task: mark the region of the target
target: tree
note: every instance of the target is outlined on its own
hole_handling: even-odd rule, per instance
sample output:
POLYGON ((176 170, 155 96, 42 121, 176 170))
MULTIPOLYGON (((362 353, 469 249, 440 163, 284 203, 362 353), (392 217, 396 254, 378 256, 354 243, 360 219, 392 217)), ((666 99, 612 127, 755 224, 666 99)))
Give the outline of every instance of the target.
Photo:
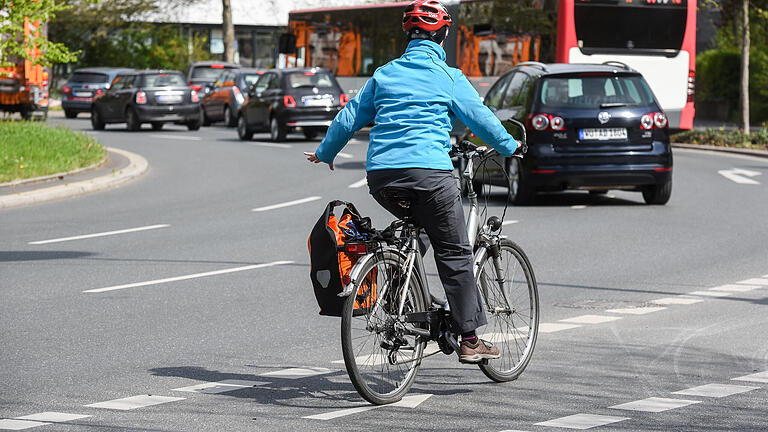
POLYGON ((234 31, 234 27, 232 19, 232 15, 231 0, 222 0, 223 12, 222 10, 223 26, 224 46, 225 62, 234 62, 234 46, 235 40, 234 31))
POLYGON ((749 16, 749 0, 741 0, 741 13, 742 17, 741 36, 741 57, 740 80, 740 95, 739 99, 741 122, 742 129, 745 135, 749 135, 750 131, 749 83, 749 59, 750 39, 749 16))
POLYGON ((40 64, 49 66, 54 63, 70 62, 76 59, 77 52, 72 52, 62 43, 55 43, 48 40, 46 32, 41 30, 58 13, 66 10, 67 6, 51 0, 0 0, 0 66, 12 66, 15 59, 22 59, 31 60, 35 64, 40 64), (37 28, 30 31, 24 31, 27 24, 37 28))

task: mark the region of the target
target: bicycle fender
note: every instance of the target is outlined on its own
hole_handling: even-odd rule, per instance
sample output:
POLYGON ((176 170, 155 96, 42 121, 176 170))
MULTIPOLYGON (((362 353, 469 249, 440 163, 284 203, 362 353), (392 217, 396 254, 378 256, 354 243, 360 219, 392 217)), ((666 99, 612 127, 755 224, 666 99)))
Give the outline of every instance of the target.
MULTIPOLYGON (((372 253, 364 256, 357 261, 353 266, 350 272, 350 283, 344 286, 343 290, 337 295, 340 297, 348 297, 353 292, 356 282, 362 275, 361 275, 363 267, 372 259, 376 257, 376 253, 372 253)), ((386 249, 387 252, 397 253, 404 261, 406 258, 405 254, 396 249, 386 249)))

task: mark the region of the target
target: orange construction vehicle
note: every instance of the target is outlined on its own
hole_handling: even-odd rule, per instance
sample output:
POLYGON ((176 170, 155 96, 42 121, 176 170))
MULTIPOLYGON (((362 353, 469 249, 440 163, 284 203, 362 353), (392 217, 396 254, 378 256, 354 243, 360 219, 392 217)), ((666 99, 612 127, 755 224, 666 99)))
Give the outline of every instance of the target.
MULTIPOLYGON (((0 67, 0 111, 21 113, 22 118, 27 119, 34 117, 46 119, 47 117, 49 98, 48 90, 49 82, 48 72, 43 65, 35 65, 33 60, 18 60, 14 66, 6 67, 0 67)), ((25 36, 30 35, 38 37, 42 32, 43 36, 46 32, 45 25, 37 21, 32 24, 26 19, 24 27, 25 36)), ((41 53, 39 49, 33 48, 30 53, 30 57, 34 59, 40 57, 41 53)))

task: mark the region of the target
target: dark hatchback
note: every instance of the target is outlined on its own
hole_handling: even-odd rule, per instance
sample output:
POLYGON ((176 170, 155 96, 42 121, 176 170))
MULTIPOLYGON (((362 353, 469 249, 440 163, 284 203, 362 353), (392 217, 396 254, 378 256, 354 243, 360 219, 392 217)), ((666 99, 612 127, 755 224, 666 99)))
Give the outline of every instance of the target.
POLYGON ((171 122, 186 125, 190 131, 200 129, 201 120, 199 99, 196 92, 188 86, 183 75, 179 71, 159 70, 144 70, 119 74, 113 81, 109 90, 94 101, 91 116, 92 127, 100 131, 108 123, 126 123, 128 129, 135 131, 141 128, 142 123, 150 123, 155 130, 161 129, 165 123, 171 122))
POLYGON ((263 69, 242 68, 234 70, 226 70, 220 74, 217 80, 209 87, 201 101, 201 106, 203 118, 203 126, 209 126, 212 122, 222 121, 229 127, 236 126, 237 113, 240 107, 244 102, 249 89, 253 86, 264 73, 263 69))
POLYGON ((621 63, 599 65, 577 64, 543 64, 536 62, 526 62, 517 66, 499 79, 488 92, 484 100, 500 120, 513 118, 525 123, 529 149, 524 159, 510 158, 496 160, 509 174, 488 164, 476 177, 478 182, 510 187, 510 195, 517 205, 532 202, 537 192, 579 189, 598 194, 614 189, 640 191, 647 204, 664 204, 669 200, 672 187, 672 155, 667 125, 667 118, 641 74, 621 63))
POLYGON ((237 125, 238 136, 244 140, 250 140, 255 131, 269 131, 273 141, 284 141, 288 132, 300 127, 307 139, 314 139, 319 132, 326 130, 342 107, 349 101, 343 92, 332 73, 327 70, 318 68, 307 68, 305 69, 292 69, 270 70, 264 73, 249 91, 248 98, 238 112, 237 125))
POLYGON ((98 67, 96 68, 85 68, 75 70, 69 79, 62 87, 62 108, 65 114, 66 118, 75 118, 79 112, 90 112, 94 98, 106 92, 109 88, 116 75, 123 72, 129 72, 133 69, 123 68, 119 68, 98 67))
POLYGON ((239 64, 213 61, 202 61, 196 62, 189 65, 186 70, 186 76, 188 83, 198 94, 201 99, 204 95, 205 87, 209 86, 215 82, 223 71, 230 70, 236 70, 240 68, 239 64))

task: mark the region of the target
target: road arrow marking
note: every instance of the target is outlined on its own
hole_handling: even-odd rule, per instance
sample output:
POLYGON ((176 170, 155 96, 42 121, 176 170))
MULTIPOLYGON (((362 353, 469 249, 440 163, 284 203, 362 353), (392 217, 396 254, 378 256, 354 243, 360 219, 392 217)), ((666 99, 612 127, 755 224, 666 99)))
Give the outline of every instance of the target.
POLYGON ((431 396, 433 394, 417 394, 403 397, 402 401, 387 405, 368 405, 345 409, 326 413, 303 417, 303 418, 319 420, 329 420, 366 411, 386 407, 403 407, 412 409, 417 407, 431 396))
POLYGON ((762 174, 761 172, 742 169, 738 168, 735 168, 730 170, 722 170, 718 171, 719 174, 736 183, 741 184, 752 184, 754 185, 761 184, 757 181, 753 180, 748 177, 754 177, 762 174))

